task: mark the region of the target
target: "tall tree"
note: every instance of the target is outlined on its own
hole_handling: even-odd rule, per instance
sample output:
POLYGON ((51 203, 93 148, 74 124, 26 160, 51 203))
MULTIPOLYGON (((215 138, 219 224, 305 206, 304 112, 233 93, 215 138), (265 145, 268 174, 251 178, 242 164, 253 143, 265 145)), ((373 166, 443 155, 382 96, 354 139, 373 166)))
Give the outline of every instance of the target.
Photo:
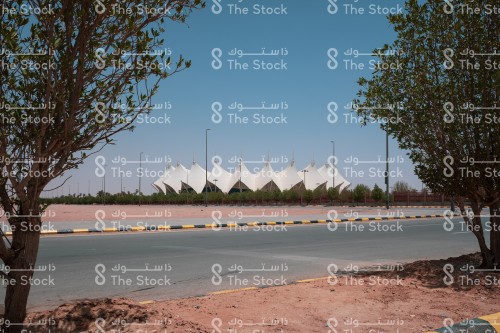
POLYGON ((151 99, 156 92, 160 81, 190 66, 190 62, 181 57, 173 62, 165 48, 162 35, 166 21, 184 22, 193 10, 204 6, 201 0, 135 0, 125 1, 63 0, 34 0, 24 1, 4 0, 1 5, 0 42, 1 47, 0 104, 2 114, 0 132, 0 201, 13 231, 11 240, 4 236, 0 242, 0 258, 11 269, 3 274, 8 282, 5 299, 5 311, 3 332, 21 332, 31 284, 25 282, 32 277, 38 253, 42 208, 39 196, 52 180, 77 167, 89 156, 112 142, 114 134, 133 129, 133 122, 138 116, 151 110, 151 99))
POLYGON ((422 1, 408 0, 405 4, 405 13, 387 17, 398 35, 394 42, 375 51, 383 67, 376 69, 370 79, 360 78, 361 89, 356 100, 358 115, 389 119, 381 127, 398 140, 400 148, 408 150, 418 176, 432 192, 442 193, 454 198, 460 208, 464 221, 477 238, 483 257, 483 264, 488 267, 500 262, 500 235, 499 224, 500 177, 496 158, 500 156, 500 128, 498 124, 499 80, 500 20, 490 9, 492 4, 484 0, 471 2, 466 0, 449 1, 433 0, 422 1), (486 245, 480 213, 485 206, 489 206, 492 224, 490 248, 486 245), (470 202, 473 214, 467 214, 465 202, 470 202), (490 119, 498 119, 493 124, 490 119))
POLYGON ((354 201, 359 202, 365 202, 368 195, 369 198, 370 194, 370 188, 367 186, 363 184, 359 184, 353 189, 352 193, 352 197, 354 201))
POLYGON ((407 182, 399 180, 394 183, 393 188, 392 187, 393 192, 402 192, 415 191, 415 189, 410 186, 407 182))
POLYGON ((371 195, 372 199, 376 202, 382 201, 384 198, 384 191, 376 184, 375 183, 373 190, 372 188, 371 195))

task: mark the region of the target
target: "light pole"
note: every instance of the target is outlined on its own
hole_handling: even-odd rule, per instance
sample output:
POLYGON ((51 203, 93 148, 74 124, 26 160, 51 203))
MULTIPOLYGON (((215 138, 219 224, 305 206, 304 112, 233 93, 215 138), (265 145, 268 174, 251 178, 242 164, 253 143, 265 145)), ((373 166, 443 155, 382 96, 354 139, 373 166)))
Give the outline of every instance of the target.
MULTIPOLYGON (((105 204, 106 187, 106 171, 104 171, 102 186, 103 203, 104 206, 105 204)), ((103 164, 103 168, 107 167, 106 166, 106 164, 103 164)))
POLYGON ((390 204, 389 191, 389 160, 388 162, 389 154, 389 137, 387 129, 386 132, 386 173, 385 177, 386 189, 386 209, 389 209, 390 207, 389 202, 390 204))
MULTIPOLYGON (((336 166, 335 149, 335 143, 332 139, 331 144, 332 142, 332 159, 333 157, 332 165, 332 190, 335 191, 335 174, 336 166)), ((332 200, 332 204, 334 204, 334 197, 332 200)))
POLYGON ((140 161, 139 172, 140 172, 139 177, 139 186, 138 190, 139 200, 139 206, 141 206, 141 189, 142 171, 142 156, 143 152, 140 152, 140 158, 139 163, 140 161))
POLYGON ((303 206, 303 197, 304 193, 306 190, 306 172, 307 172, 309 171, 305 169, 301 172, 303 172, 304 186, 304 191, 302 192, 301 199, 301 206, 303 206))
POLYGON ((208 186, 207 188, 208 182, 208 131, 212 130, 210 129, 206 129, 206 149, 205 153, 206 157, 205 172, 206 176, 205 191, 205 207, 208 207, 208 186))

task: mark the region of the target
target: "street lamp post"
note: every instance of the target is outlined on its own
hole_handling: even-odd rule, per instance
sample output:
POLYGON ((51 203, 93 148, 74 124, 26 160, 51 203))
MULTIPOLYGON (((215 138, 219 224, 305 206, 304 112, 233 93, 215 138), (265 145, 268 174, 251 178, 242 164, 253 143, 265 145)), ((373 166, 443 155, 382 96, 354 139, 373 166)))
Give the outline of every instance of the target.
MULTIPOLYGON (((332 188, 334 192, 335 190, 335 174, 336 166, 335 149, 335 143, 332 139, 331 144, 332 142, 332 157, 333 161, 332 162, 332 188)), ((334 204, 334 199, 332 199, 332 204, 334 204)))
POLYGON ((307 172, 309 171, 305 169, 301 172, 303 172, 304 188, 304 191, 302 192, 301 199, 301 206, 303 206, 303 197, 304 193, 306 190, 306 172, 307 172))
POLYGON ((386 173, 385 177, 386 189, 386 209, 389 209, 390 207, 389 202, 390 204, 389 191, 389 160, 388 162, 389 154, 389 136, 387 130, 386 133, 386 173))
MULTIPOLYGON (((239 192, 242 193, 242 186, 241 182, 242 178, 242 165, 243 161, 241 156, 240 158, 239 173, 239 192)), ((240 196, 240 201, 241 199, 241 194, 240 196)))
POLYGON ((139 200, 139 206, 141 206, 141 189, 142 171, 142 156, 143 152, 140 152, 139 169, 140 174, 139 175, 139 186, 138 190, 139 200))
MULTIPOLYGON (((104 206, 105 204, 106 187, 106 171, 104 170, 103 180, 102 185, 103 204, 104 206)), ((106 164, 104 164, 103 167, 104 169, 106 166, 106 164)))
POLYGON ((208 186, 207 188, 208 182, 208 131, 212 130, 210 129, 206 129, 206 155, 205 153, 206 157, 205 171, 206 175, 205 192, 205 207, 208 207, 208 186))

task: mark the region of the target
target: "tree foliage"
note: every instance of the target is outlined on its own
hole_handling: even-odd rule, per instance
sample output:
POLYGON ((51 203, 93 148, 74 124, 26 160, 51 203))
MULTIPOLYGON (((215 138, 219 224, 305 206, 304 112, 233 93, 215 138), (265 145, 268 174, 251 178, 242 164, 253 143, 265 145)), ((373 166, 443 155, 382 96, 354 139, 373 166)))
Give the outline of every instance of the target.
MULTIPOLYGON (((14 229, 12 241, 0 240, 0 257, 11 270, 6 276, 17 283, 7 285, 5 304, 5 319, 13 323, 23 323, 30 286, 22 286, 19 280, 31 277, 38 253, 39 233, 29 230, 39 230, 43 208, 40 203, 40 195, 52 180, 77 167, 90 155, 113 141, 114 134, 133 129, 133 121, 141 114, 150 112, 152 98, 157 91, 160 81, 189 67, 190 63, 181 56, 174 61, 166 50, 162 36, 168 22, 184 22, 192 11, 205 5, 199 0, 94 1, 90 0, 32 0, 24 1, 4 0, 2 4, 2 17, 0 23, 1 60, 3 64, 0 70, 0 104, 2 114, 0 130, 0 201, 4 211, 10 216, 8 220, 14 229), (18 228, 23 222, 31 228, 18 228), (139 5, 149 10, 140 12, 139 5)), ((5 332, 20 332, 22 325, 3 326, 5 332)))
MULTIPOLYGON (((487 120, 498 115, 494 107, 499 104, 500 71, 487 65, 498 59, 500 24, 497 15, 488 14, 485 8, 487 1, 473 1, 459 0, 448 3, 438 0, 419 1, 407 0, 404 14, 390 15, 389 20, 398 35, 393 43, 374 50, 384 69, 376 69, 370 79, 362 78, 358 81, 361 87, 356 101, 358 114, 366 119, 372 117, 386 120, 381 127, 398 141, 400 148, 408 150, 418 176, 431 191, 453 197, 461 209, 463 217, 478 239, 484 259, 490 266, 494 260, 485 245, 480 216, 481 209, 488 204, 492 216, 498 213, 500 194, 500 175, 488 173, 488 168, 495 168, 494 162, 500 155, 500 126, 487 120), (473 216, 467 214, 464 204, 467 199, 472 204, 473 216), (476 15, 464 9, 472 7, 481 9, 476 15), (477 121, 469 121, 471 116, 477 121), (389 63, 399 65, 390 67, 389 63)), ((500 237, 492 231, 491 236, 491 248, 496 254, 496 261, 500 263, 500 237)), ((493 224, 499 225, 498 217, 491 217, 493 224)))
POLYGON ((384 191, 376 184, 375 183, 373 190, 371 191, 371 195, 372 199, 376 202, 380 202, 381 201, 385 198, 384 191))
POLYGON ((395 182, 392 188, 392 191, 395 192, 414 192, 417 190, 413 188, 406 182, 401 180, 399 180, 395 182))
POLYGON ((354 201, 359 202, 364 202, 370 195, 370 191, 369 187, 363 184, 359 184, 353 189, 352 193, 352 197, 354 201))

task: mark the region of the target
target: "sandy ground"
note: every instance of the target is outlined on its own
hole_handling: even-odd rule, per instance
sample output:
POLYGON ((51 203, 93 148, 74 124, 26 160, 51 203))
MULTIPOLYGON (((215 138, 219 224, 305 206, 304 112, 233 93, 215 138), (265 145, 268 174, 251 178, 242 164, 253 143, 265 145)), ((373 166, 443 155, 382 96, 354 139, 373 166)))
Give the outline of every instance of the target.
MULTIPOLYGON (((368 214, 376 215, 377 213, 386 214, 385 208, 348 207, 310 206, 300 207, 302 206, 211 206, 207 207, 201 206, 175 205, 144 205, 140 206, 134 205, 52 205, 47 208, 42 220, 56 222, 62 221, 66 222, 93 221, 96 219, 96 211, 105 219, 114 219, 118 218, 130 219, 145 218, 156 219, 180 219, 205 218, 210 219, 214 211, 220 212, 223 217, 230 217, 249 216, 257 219, 261 217, 266 220, 273 218, 277 220, 285 220, 289 217, 304 215, 323 215, 327 219, 327 212, 334 208, 339 214, 357 214, 361 215, 368 214)), ((406 214, 406 212, 412 210, 404 207, 396 208, 389 210, 397 215, 406 214)), ((443 213, 443 208, 428 209, 429 211, 443 213)), ((0 221, 6 221, 4 214, 0 214, 0 221)))
MULTIPOLYGON (((368 333, 383 332, 420 332, 444 326, 443 321, 449 317, 454 322, 500 311, 499 283, 489 287, 486 282, 490 272, 464 272, 459 268, 469 264, 478 265, 480 257, 476 254, 443 260, 421 261, 405 265, 386 272, 348 274, 297 284, 185 299, 172 300, 150 304, 142 304, 124 299, 85 300, 75 304, 65 304, 52 311, 29 314, 28 322, 37 323, 45 321, 52 324, 50 332, 122 332, 126 333, 165 332, 261 333, 266 332, 364 332, 368 333), (463 283, 460 277, 465 274, 481 282, 477 285, 463 283), (454 267, 453 272, 445 268, 448 263, 454 267), (454 280, 450 285, 446 284, 452 276, 454 280)), ((33 332, 49 332, 47 326, 39 325, 33 332)), ((500 274, 493 272, 498 279, 500 274)))
MULTIPOLYGON (((204 224, 215 222, 225 223, 265 221, 312 220, 323 220, 337 218, 380 217, 410 215, 444 214, 445 208, 417 208, 395 207, 388 210, 381 207, 375 207, 307 206, 303 207, 299 206, 218 206, 214 205, 209 207, 188 205, 144 205, 140 206, 134 205, 50 205, 42 218, 43 223, 41 230, 49 231, 65 229, 94 228, 108 228, 167 225, 204 224)), ((2 231, 7 232, 11 230, 5 216, 0 211, 0 227, 2 231)))
MULTIPOLYGON (((170 218, 174 219, 191 218, 211 218, 211 215, 214 210, 221 211, 224 216, 228 216, 235 213, 247 215, 254 214, 261 214, 270 215, 274 213, 283 219, 287 215, 320 214, 328 212, 328 208, 321 206, 309 206, 305 207, 293 206, 274 207, 270 206, 257 207, 251 206, 247 207, 233 206, 211 206, 207 207, 201 206, 179 205, 144 205, 140 206, 136 205, 59 205, 50 205, 45 213, 44 220, 48 220, 56 222, 61 221, 83 221, 96 220, 96 211, 103 211, 105 217, 109 219, 125 217, 131 219, 138 217, 143 218, 170 218)), ((0 221, 5 220, 5 217, 1 216, 0 221)))

